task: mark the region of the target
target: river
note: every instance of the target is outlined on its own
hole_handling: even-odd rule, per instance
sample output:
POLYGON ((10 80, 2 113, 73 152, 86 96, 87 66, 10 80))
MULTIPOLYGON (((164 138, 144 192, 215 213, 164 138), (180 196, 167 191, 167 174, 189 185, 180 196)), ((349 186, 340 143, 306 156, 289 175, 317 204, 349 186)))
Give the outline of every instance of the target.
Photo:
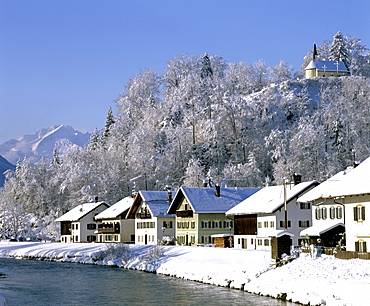
POLYGON ((208 285, 155 274, 112 267, 55 262, 6 259, 0 259, 0 273, 5 275, 0 278, 0 294, 6 298, 8 306, 16 306, 33 305, 37 306, 48 305, 187 305, 267 305, 271 306, 294 305, 282 301, 250 294, 243 291, 208 285))

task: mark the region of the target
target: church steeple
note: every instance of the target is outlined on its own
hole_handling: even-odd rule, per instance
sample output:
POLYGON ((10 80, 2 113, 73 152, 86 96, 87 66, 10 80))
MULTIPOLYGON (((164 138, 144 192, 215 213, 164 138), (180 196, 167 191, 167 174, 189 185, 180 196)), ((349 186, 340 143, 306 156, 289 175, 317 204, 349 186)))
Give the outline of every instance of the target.
POLYGON ((316 60, 316 56, 318 55, 316 46, 316 42, 314 42, 313 52, 313 56, 312 60, 315 61, 316 60))

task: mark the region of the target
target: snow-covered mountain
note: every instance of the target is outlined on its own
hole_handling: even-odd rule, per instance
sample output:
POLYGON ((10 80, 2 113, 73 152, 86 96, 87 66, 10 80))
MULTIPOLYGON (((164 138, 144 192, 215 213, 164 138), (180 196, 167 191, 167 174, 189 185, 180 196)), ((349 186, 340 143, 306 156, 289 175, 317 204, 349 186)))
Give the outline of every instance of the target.
POLYGON ((2 187, 4 183, 5 179, 5 177, 4 172, 10 169, 13 170, 15 170, 15 166, 10 163, 4 158, 0 155, 0 187, 2 187))
POLYGON ((10 140, 0 145, 0 155, 1 155, 12 164, 16 164, 19 159, 23 159, 25 157, 29 158, 34 162, 38 161, 43 157, 50 159, 52 158, 53 151, 56 146, 60 155, 62 155, 73 146, 84 147, 88 142, 90 137, 90 133, 83 133, 74 129, 73 127, 69 126, 59 125, 41 129, 31 135, 25 135, 17 140, 15 139, 10 140))

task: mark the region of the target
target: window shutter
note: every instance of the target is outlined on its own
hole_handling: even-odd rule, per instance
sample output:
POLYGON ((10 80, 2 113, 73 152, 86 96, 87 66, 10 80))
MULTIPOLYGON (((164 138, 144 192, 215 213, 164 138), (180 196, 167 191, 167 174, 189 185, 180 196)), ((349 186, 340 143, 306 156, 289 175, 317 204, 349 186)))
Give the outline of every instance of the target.
POLYGON ((357 240, 355 243, 355 251, 358 252, 359 252, 359 243, 357 240))
POLYGON ((365 219, 365 206, 362 206, 361 209, 361 218, 363 222, 365 219))
POLYGON ((209 224, 208 228, 211 228, 212 224, 212 222, 210 221, 208 221, 208 226, 209 224))
POLYGON ((354 221, 358 221, 358 212, 357 207, 354 207, 353 209, 354 217, 354 221))

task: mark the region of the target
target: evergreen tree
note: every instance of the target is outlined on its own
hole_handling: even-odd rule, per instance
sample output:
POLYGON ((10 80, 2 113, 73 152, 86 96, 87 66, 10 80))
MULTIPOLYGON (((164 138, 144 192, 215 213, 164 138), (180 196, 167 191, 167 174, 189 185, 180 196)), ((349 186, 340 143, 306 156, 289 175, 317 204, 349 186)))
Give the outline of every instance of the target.
POLYGON ((348 51, 347 47, 346 40, 340 31, 339 31, 334 35, 330 50, 330 57, 329 59, 333 61, 343 61, 343 62, 347 69, 349 69, 350 64, 348 58, 348 51))

